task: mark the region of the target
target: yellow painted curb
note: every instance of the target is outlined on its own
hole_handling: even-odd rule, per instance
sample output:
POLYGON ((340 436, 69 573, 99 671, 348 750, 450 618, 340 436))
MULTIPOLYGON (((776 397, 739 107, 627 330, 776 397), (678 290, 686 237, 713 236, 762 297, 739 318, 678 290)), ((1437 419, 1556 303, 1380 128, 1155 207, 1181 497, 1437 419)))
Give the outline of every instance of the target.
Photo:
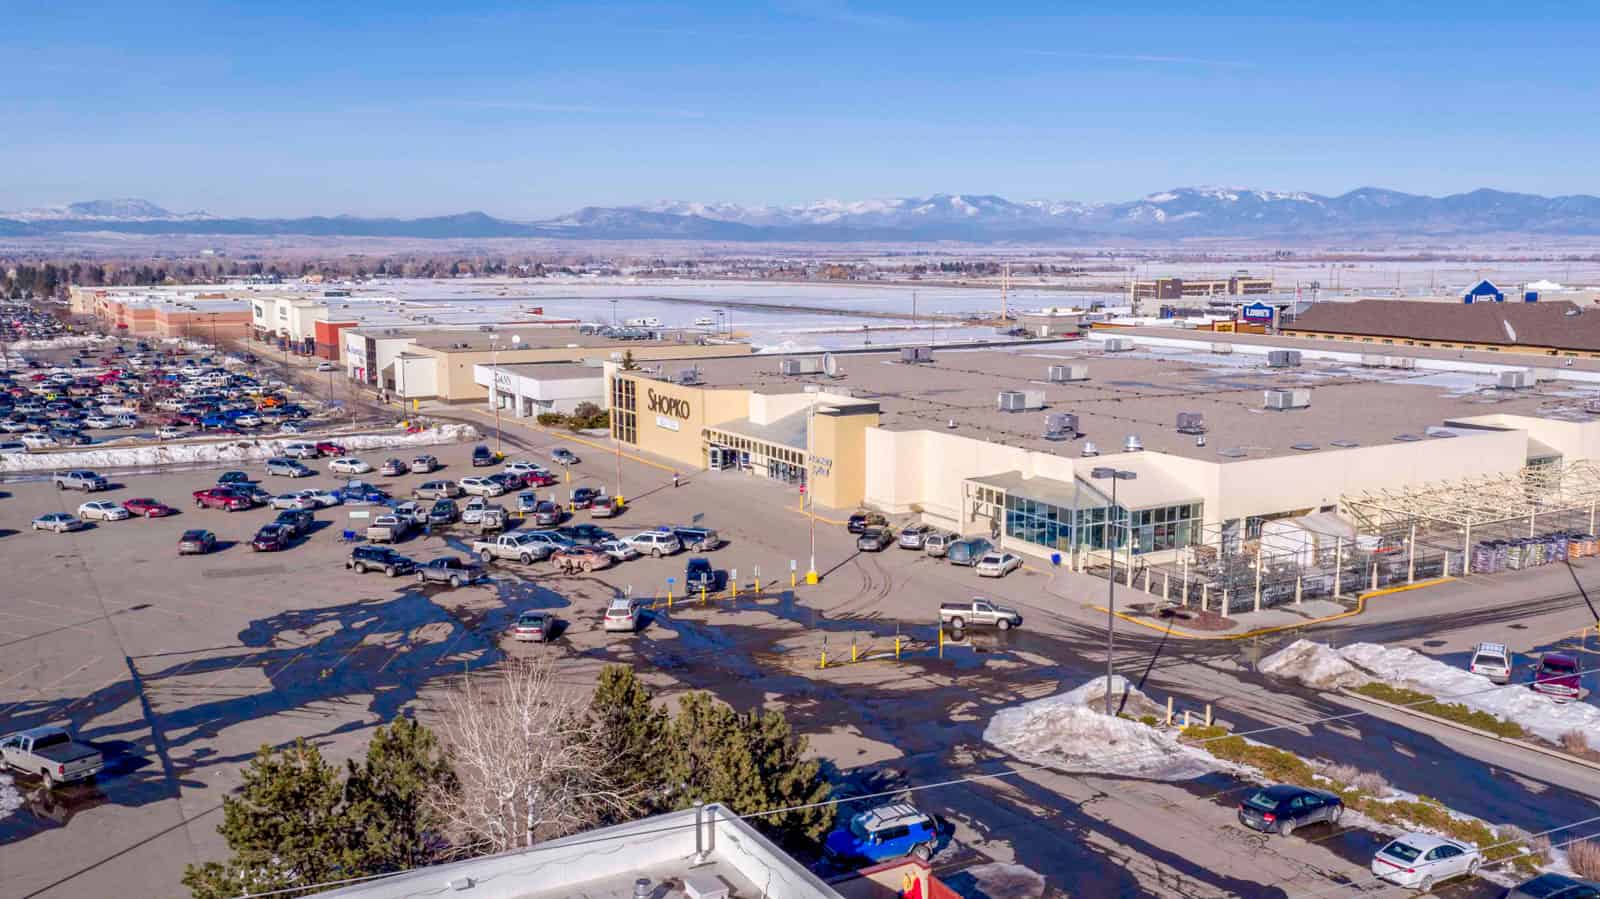
POLYGON ((789 505, 785 504, 784 508, 793 513, 806 517, 814 518, 818 521, 837 526, 845 526, 849 523, 846 521, 833 519, 813 513, 809 513, 789 505))
MULTIPOLYGON (((1365 610, 1365 604, 1368 599, 1430 587, 1456 580, 1449 576, 1358 594, 1356 608, 1337 614, 1299 622, 1256 629, 1238 634, 1214 635, 1198 634, 1172 629, 1118 612, 1112 612, 1118 619, 1173 636, 1197 640, 1227 641, 1244 639, 1331 622, 1362 614, 1365 610)), ((1106 608, 1102 606, 1090 606, 1098 612, 1107 612, 1106 608)))

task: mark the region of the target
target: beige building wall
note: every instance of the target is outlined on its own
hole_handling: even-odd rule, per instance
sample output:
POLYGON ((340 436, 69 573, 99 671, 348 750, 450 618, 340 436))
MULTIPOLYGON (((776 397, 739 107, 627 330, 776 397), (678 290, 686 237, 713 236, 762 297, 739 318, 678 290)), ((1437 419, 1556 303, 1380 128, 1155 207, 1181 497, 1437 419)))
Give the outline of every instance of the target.
POLYGON ((638 449, 668 458, 690 468, 698 469, 706 466, 702 429, 749 417, 751 391, 743 389, 717 389, 675 384, 617 371, 615 376, 635 383, 638 449))
POLYGON ((864 500, 867 478, 866 451, 866 433, 877 429, 880 417, 875 403, 855 406, 818 406, 811 417, 811 473, 809 477, 814 501, 824 506, 837 509, 855 508, 864 500), (827 459, 826 465, 818 466, 815 462, 827 459))
POLYGON ((748 355, 751 349, 746 345, 643 344, 624 348, 612 346, 584 347, 543 347, 523 349, 502 349, 496 354, 489 350, 462 351, 416 345, 407 347, 407 352, 433 356, 437 361, 436 381, 440 388, 439 397, 448 402, 487 400, 488 390, 473 379, 473 365, 488 365, 497 360, 500 365, 527 363, 580 362, 587 360, 609 360, 630 351, 636 361, 681 360, 748 355))

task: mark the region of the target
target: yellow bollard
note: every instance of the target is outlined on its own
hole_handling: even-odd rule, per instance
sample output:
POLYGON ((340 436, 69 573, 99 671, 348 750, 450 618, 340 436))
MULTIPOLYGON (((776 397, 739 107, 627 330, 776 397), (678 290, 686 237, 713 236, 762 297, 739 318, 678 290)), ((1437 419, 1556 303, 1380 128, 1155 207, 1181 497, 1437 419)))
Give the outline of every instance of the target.
POLYGON ((813 570, 807 572, 806 577, 806 583, 809 585, 816 585, 819 581, 819 576, 817 572, 813 570))
POLYGON ((703 607, 707 601, 707 590, 706 585, 702 582, 701 597, 701 603, 703 607))
POLYGON ((902 640, 901 636, 897 634, 895 638, 895 657, 898 662, 901 657, 901 652, 902 640))
POLYGON ((825 647, 821 650, 819 668, 821 669, 825 669, 827 664, 827 655, 825 647))
POLYGON ((754 592, 759 594, 761 591, 761 584, 759 576, 756 576, 754 583, 754 592))
POLYGON ((669 610, 672 608, 673 600, 671 589, 670 588, 667 590, 666 599, 667 607, 669 610))
POLYGON ((736 580, 730 579, 730 594, 731 598, 737 598, 738 594, 738 585, 736 580))
POLYGON ((791 589, 797 587, 797 573, 791 570, 791 589))
POLYGON ((938 634, 938 655, 942 660, 943 654, 943 649, 945 641, 945 635, 941 625, 938 634))
POLYGON ((854 662, 858 661, 858 648, 854 637, 852 637, 851 652, 851 661, 854 662))

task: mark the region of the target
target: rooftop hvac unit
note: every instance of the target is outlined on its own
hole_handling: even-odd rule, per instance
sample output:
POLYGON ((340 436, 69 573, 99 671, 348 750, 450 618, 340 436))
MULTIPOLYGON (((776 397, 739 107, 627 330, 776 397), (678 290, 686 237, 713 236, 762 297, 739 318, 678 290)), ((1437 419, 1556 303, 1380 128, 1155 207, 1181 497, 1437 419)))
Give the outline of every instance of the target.
POLYGON ((1144 450, 1142 442, 1138 436, 1129 434, 1125 439, 1123 450, 1125 452, 1140 452, 1144 450))
POLYGON ((1301 352, 1294 350, 1274 350, 1268 352, 1268 366, 1274 368, 1298 367, 1301 363, 1301 352))
POLYGON ((900 352, 900 362, 905 363, 926 363, 932 361, 932 349, 928 347, 903 347, 900 352))
POLYGON ((1046 416, 1044 438, 1050 440, 1069 440, 1077 437, 1078 419, 1076 415, 1068 413, 1051 413, 1046 416))
POLYGON ((1536 379, 1532 371, 1522 370, 1504 371, 1499 374, 1498 387, 1504 389, 1526 389, 1533 388, 1536 384, 1536 379))
POLYGON ((680 385, 696 385, 701 383, 701 373, 698 367, 692 367, 680 371, 677 380, 680 385))
POLYGON ((1264 408, 1281 411, 1309 407, 1309 390, 1305 389, 1273 389, 1264 391, 1264 408))
POLYGON ((1388 357, 1376 354, 1363 354, 1360 361, 1362 366, 1367 367, 1388 367, 1388 357))
POLYGON ((1134 349, 1134 343, 1132 339, 1120 337, 1114 337, 1103 340, 1102 347, 1105 352, 1126 352, 1134 349))
POLYGON ((1048 369, 1048 380, 1055 383, 1061 383, 1088 380, 1087 367, 1083 365, 1050 365, 1048 369))
POLYGON ((1203 434, 1206 430, 1202 413, 1188 412, 1180 412, 1177 416, 1176 428, 1179 433, 1186 434, 1203 434))
POLYGON ((1210 345, 1212 354, 1227 355, 1231 355, 1234 351, 1234 346, 1230 343, 1214 343, 1210 345))
POLYGON ((816 358, 789 358, 780 361, 780 372, 784 375, 795 375, 814 374, 822 371, 822 365, 820 360, 816 358))
POLYGON ((1017 412, 1044 408, 1044 395, 1042 391, 1003 391, 998 394, 998 407, 1000 411, 1017 412))
POLYGON ((1388 368, 1403 369, 1411 370, 1416 368, 1416 359, 1413 357, 1399 356, 1390 356, 1386 358, 1388 368))

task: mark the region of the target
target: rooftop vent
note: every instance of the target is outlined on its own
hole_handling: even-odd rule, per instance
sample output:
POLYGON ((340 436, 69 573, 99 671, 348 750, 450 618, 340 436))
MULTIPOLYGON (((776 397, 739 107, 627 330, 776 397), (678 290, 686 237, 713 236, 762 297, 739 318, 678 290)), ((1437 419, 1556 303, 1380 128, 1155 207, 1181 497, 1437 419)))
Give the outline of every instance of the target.
POLYGON ((1264 408, 1269 410, 1284 411, 1295 409, 1305 408, 1309 407, 1309 389, 1269 389, 1264 392, 1264 408))
POLYGON ((1096 445, 1091 441, 1087 441, 1082 445, 1081 454, 1084 457, 1094 457, 1099 455, 1099 451, 1096 445))
POLYGON ((1422 436, 1410 433, 1403 433, 1394 436, 1392 439, 1398 442, 1414 442, 1424 440, 1422 436))
POLYGON ((1291 448, 1298 451, 1305 452, 1314 451, 1318 449, 1317 445, 1309 443, 1305 443, 1300 443, 1292 444, 1291 448))
POLYGON ((1430 437, 1439 438, 1454 438, 1459 436, 1456 432, 1444 427, 1430 426, 1425 429, 1425 434, 1430 437))
POLYGON ((1218 455, 1230 458, 1243 458, 1247 456, 1247 452, 1243 448, 1235 447, 1230 447, 1218 451, 1218 455))
POLYGON ((1503 389, 1530 389, 1536 385, 1536 378, 1534 372, 1527 370, 1502 371, 1498 378, 1498 388, 1503 389))
POLYGON ((1108 338, 1102 342, 1102 349, 1106 352, 1126 352, 1134 349, 1134 343, 1131 338, 1119 337, 1108 338))
POLYGON ((998 395, 998 407, 1000 411, 1011 412, 1017 412, 1044 408, 1044 393, 1040 391, 1001 391, 998 395))
POLYGON ((684 385, 697 385, 702 383, 702 377, 700 369, 696 367, 680 370, 677 379, 677 383, 684 385))
POLYGON ((1203 414, 1194 412, 1181 412, 1177 414, 1176 429, 1178 433, 1196 435, 1206 433, 1203 414))
POLYGON ((684 894, 690 899, 729 899, 730 895, 729 888, 719 879, 710 875, 697 873, 685 877, 683 883, 684 894))
POLYGON ((903 347, 900 352, 900 361, 907 364, 928 363, 933 361, 932 349, 928 347, 903 347))
POLYGON ((1268 352, 1268 366, 1272 368, 1280 368, 1299 367, 1301 363, 1301 352, 1294 350, 1273 350, 1268 352))
POLYGON ((1078 426, 1078 416, 1068 413, 1051 413, 1046 416, 1044 439, 1051 440, 1068 440, 1073 439, 1077 436, 1078 426))
POLYGON ((1341 438, 1330 441, 1330 445, 1341 448, 1352 448, 1360 446, 1359 442, 1345 438, 1341 438))
POLYGON ((955 419, 952 418, 948 420, 946 427, 949 429, 953 430, 957 429, 958 425, 955 419))
POLYGON ((1125 439, 1123 448, 1124 452, 1140 452, 1144 450, 1142 442, 1138 436, 1130 434, 1125 439))

